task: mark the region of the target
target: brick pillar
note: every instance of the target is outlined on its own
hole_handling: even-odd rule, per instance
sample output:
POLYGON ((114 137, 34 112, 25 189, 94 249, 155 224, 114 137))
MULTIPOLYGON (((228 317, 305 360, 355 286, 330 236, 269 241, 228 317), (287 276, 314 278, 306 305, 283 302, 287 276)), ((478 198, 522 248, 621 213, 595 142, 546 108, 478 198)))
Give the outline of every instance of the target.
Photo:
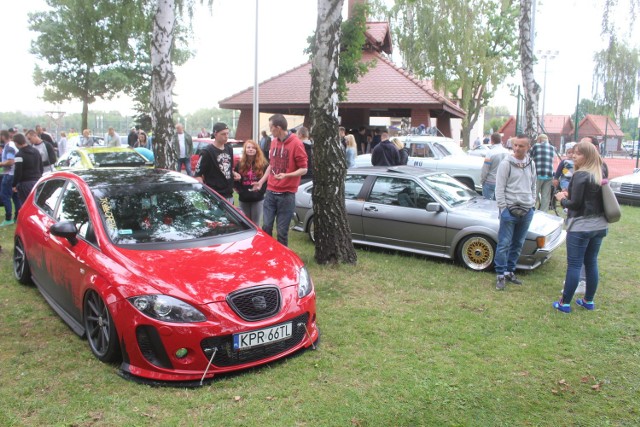
POLYGON ((451 117, 448 115, 442 118, 438 118, 437 121, 438 130, 446 137, 452 138, 451 121, 451 117))
POLYGON ((417 127, 423 124, 427 127, 431 126, 430 114, 430 110, 423 108, 413 108, 411 111, 411 127, 417 127))
MULTIPOLYGON (((240 113, 236 130, 235 139, 245 141, 251 139, 253 128, 253 113, 251 109, 243 109, 240 113)), ((259 140, 259 136, 254 139, 259 140)))

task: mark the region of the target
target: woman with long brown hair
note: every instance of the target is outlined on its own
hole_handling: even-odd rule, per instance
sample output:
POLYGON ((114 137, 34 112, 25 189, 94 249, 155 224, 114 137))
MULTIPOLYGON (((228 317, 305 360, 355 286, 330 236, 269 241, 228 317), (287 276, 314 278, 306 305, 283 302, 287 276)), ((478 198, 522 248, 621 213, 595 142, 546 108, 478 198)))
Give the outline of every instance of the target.
POLYGON ((584 263, 586 274, 586 287, 585 296, 576 300, 576 304, 588 310, 595 309, 594 298, 598 286, 599 276, 597 257, 603 240, 608 231, 608 223, 605 217, 602 197, 603 173, 602 169, 603 161, 595 147, 589 142, 583 140, 574 147, 574 172, 567 190, 557 193, 555 197, 567 211, 567 269, 563 294, 560 300, 553 303, 553 307, 562 312, 567 313, 571 311, 570 303, 579 282, 581 268, 584 263))
POLYGON ((260 189, 254 190, 254 183, 258 182, 264 175, 269 164, 258 144, 253 140, 248 140, 244 143, 242 157, 235 167, 235 171, 239 173, 241 178, 234 183, 234 187, 239 196, 239 206, 243 213, 256 224, 260 225, 263 208, 264 197, 266 190, 266 181, 260 189))

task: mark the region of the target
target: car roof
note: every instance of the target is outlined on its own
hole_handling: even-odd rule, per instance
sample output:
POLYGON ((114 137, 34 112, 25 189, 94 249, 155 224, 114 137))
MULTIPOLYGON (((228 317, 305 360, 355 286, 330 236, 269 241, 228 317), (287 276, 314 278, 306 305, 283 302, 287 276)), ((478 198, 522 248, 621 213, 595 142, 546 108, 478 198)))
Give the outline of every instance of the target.
POLYGON ((117 185, 136 186, 145 183, 180 184, 198 184, 198 181, 193 178, 181 173, 164 169, 152 168, 118 168, 117 173, 113 173, 115 168, 109 169, 96 169, 76 170, 55 172, 49 176, 65 176, 69 174, 78 176, 92 189, 117 185))
POLYGON ((129 146, 111 147, 100 146, 98 147, 76 147, 71 150, 84 152, 89 153, 114 152, 135 152, 135 150, 129 146))
POLYGON ((419 177, 427 175, 431 175, 437 173, 443 173, 432 170, 426 168, 402 165, 400 166, 371 166, 348 169, 348 174, 373 174, 380 175, 384 174, 393 175, 393 174, 410 176, 419 177))

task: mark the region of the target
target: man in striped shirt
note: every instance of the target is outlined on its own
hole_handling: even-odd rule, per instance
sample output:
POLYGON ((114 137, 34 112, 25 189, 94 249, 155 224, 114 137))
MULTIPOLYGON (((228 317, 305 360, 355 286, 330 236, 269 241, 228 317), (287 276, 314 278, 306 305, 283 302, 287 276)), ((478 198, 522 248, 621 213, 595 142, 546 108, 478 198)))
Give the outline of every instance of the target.
POLYGON ((538 209, 546 212, 549 208, 550 203, 554 169, 553 164, 555 153, 554 147, 549 143, 547 135, 541 133, 537 138, 537 143, 531 149, 529 153, 535 164, 537 173, 536 186, 536 200, 538 209))

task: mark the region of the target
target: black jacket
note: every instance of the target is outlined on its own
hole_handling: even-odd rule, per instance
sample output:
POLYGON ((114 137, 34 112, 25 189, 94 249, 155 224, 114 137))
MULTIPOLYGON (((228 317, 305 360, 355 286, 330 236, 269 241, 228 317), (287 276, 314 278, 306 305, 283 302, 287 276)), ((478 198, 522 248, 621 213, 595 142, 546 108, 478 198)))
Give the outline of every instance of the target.
POLYGON ((567 216, 571 218, 578 217, 596 216, 603 215, 604 211, 602 197, 602 188, 594 182, 591 174, 583 171, 576 171, 573 175, 568 188, 568 198, 562 200, 561 205, 569 210, 567 216))
POLYGON ((373 149, 371 157, 371 161, 373 166, 396 166, 401 164, 399 152, 395 145, 388 140, 381 142, 373 149))
POLYGON ((13 187, 15 187, 18 183, 23 182, 37 181, 43 175, 43 168, 42 159, 39 151, 29 144, 21 148, 20 148, 15 157, 15 167, 13 179, 13 187))

